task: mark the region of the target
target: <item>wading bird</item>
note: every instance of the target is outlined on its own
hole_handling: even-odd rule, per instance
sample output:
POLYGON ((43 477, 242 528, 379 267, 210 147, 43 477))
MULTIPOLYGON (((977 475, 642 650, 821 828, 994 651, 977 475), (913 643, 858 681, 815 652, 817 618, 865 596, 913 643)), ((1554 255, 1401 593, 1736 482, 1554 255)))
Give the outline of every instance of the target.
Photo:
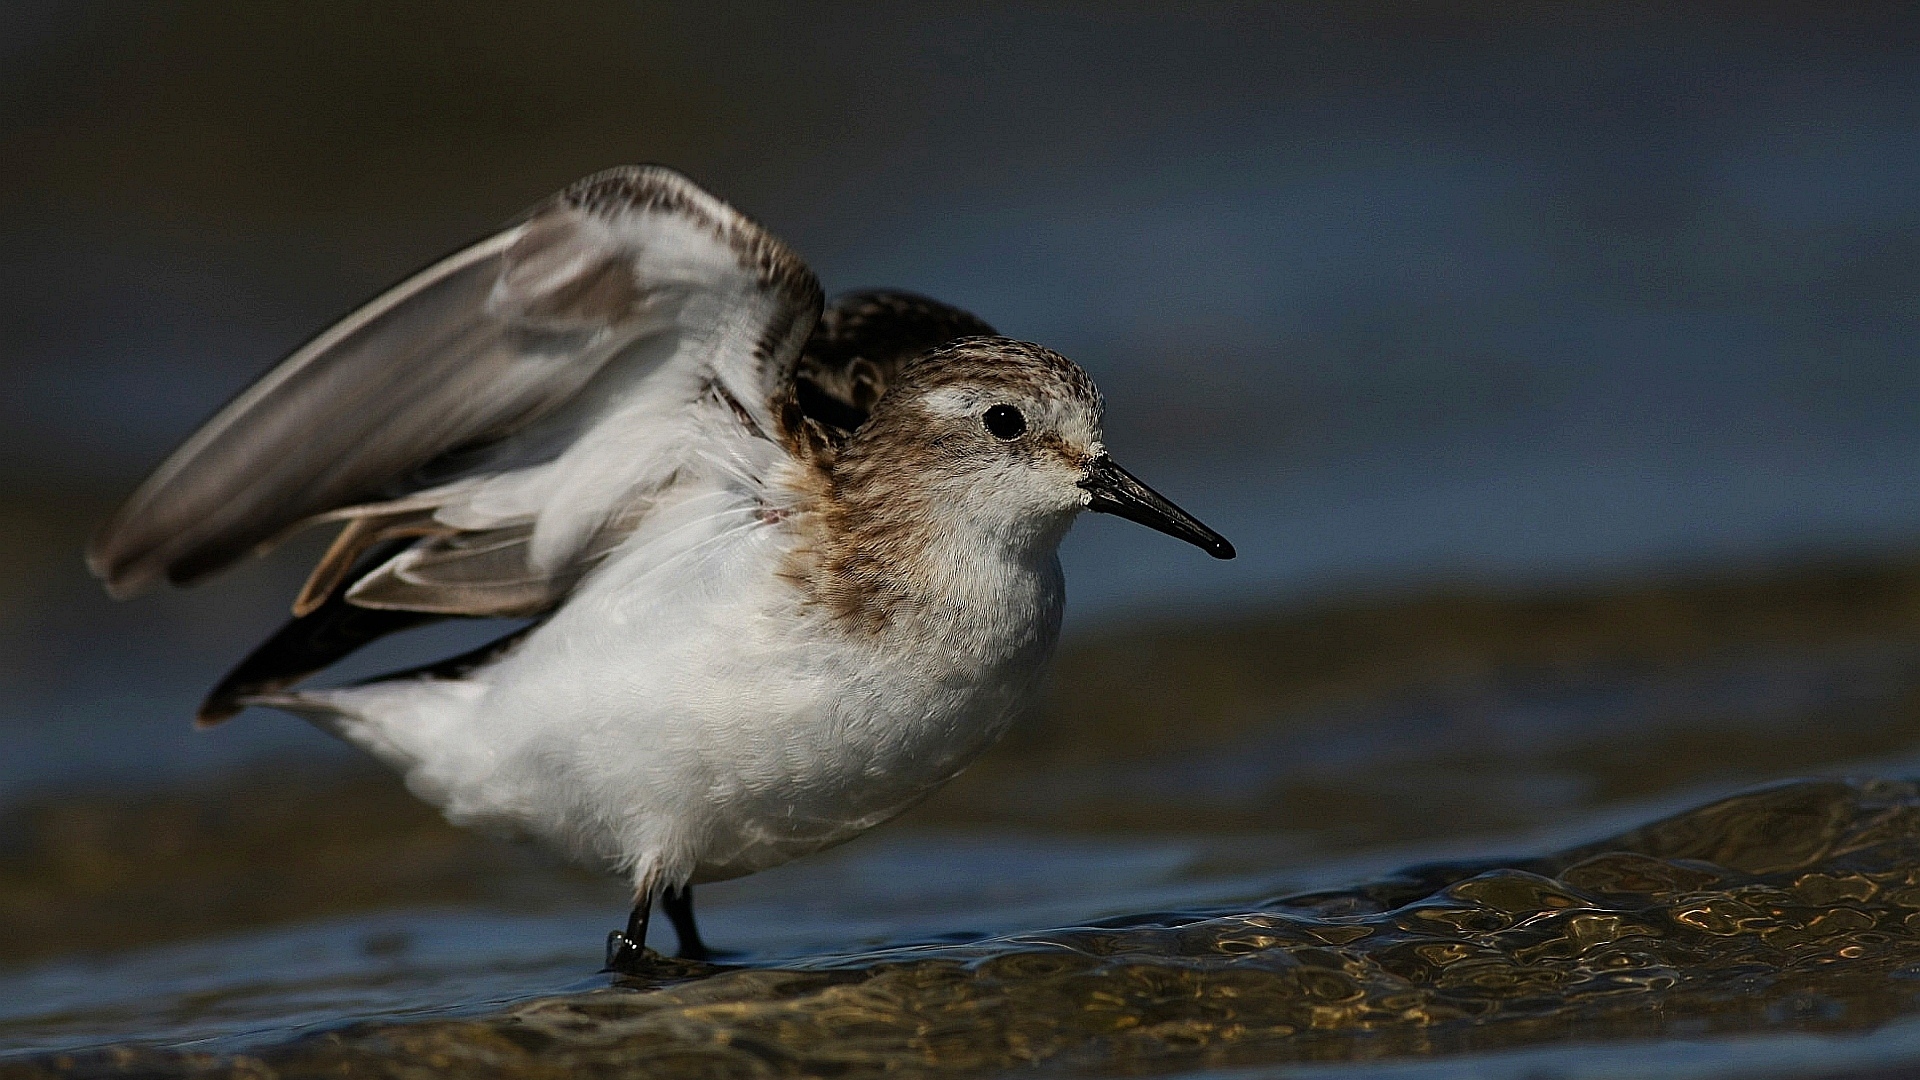
POLYGON ((301 347, 209 420, 147 478, 92 542, 88 564, 118 598, 163 581, 192 584, 313 525, 340 527, 293 604, 293 618, 212 689, 198 715, 206 725, 258 704, 302 715, 401 772, 411 790, 460 824, 527 834, 630 878, 636 902, 626 930, 610 935, 608 966, 625 971, 638 961, 656 898, 676 925, 683 955, 705 955, 691 913, 690 886, 751 873, 843 841, 895 815, 952 777, 996 739, 1031 698, 1057 638, 1064 593, 1056 546, 1081 510, 1119 514, 1231 558, 1231 545, 1113 463, 1102 441, 1100 395, 1080 367, 1044 347, 1000 337, 975 315, 908 293, 868 290, 824 304, 815 274, 777 238, 670 169, 615 168, 575 183, 504 230, 414 275, 301 347), (474 652, 345 688, 293 689, 301 681, 383 635, 452 617, 529 619, 522 628, 474 652))

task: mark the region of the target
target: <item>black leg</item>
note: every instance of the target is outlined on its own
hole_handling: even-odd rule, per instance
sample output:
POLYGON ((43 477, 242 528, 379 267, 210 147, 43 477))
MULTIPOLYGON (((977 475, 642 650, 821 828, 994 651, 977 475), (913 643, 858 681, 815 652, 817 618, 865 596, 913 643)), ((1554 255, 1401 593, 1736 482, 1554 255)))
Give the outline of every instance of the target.
POLYGON ((626 930, 610 932, 607 943, 605 969, 612 972, 625 973, 635 971, 644 950, 650 917, 651 898, 643 895, 636 903, 630 915, 626 930))
POLYGON ((679 942, 679 958, 704 961, 711 958, 711 954, 700 938, 693 914, 691 889, 690 884, 678 890, 669 888, 662 895, 662 906, 675 929, 679 942))

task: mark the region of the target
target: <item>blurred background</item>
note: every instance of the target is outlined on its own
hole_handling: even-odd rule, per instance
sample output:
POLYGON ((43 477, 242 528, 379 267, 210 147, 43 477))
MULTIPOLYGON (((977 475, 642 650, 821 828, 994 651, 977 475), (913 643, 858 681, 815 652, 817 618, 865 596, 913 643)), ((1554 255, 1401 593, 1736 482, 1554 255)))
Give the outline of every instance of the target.
MULTIPOLYGON (((1065 548, 1072 603, 1062 668, 1046 707, 983 767, 897 828, 808 873, 890 883, 893 901, 828 900, 812 927, 757 939, 754 904, 796 904, 781 885, 739 884, 709 936, 776 953, 949 931, 953 914, 1006 927, 1033 924, 1035 896, 1074 916, 1246 875, 1333 876, 1419 846, 1575 828, 1764 778, 1904 763, 1920 730, 1920 24, 1897 4, 1101 4, 289 3, 10 0, 0 11, 0 807, 0 967, 50 987, 85 963, 161 964, 133 947, 342 925, 310 921, 449 904, 519 912, 534 895, 575 913, 530 971, 584 970, 619 895, 523 852, 454 834, 300 720, 254 712, 208 734, 187 725, 199 693, 283 617, 311 545, 190 591, 110 603, 81 568, 86 533, 196 423, 305 338, 412 270, 492 229, 576 176, 619 162, 662 162, 684 171, 791 241, 833 291, 882 284, 928 292, 1080 360, 1104 387, 1115 454, 1240 547, 1226 564, 1116 520, 1083 521, 1065 548), (1001 907, 975 903, 982 879, 1005 884, 1001 907)), ((76 989, 80 1022, 0 1017, 32 1046, 166 1027, 144 1012, 115 1027, 76 989)), ((368 672, 450 648, 459 630, 394 643, 350 670, 368 672)))

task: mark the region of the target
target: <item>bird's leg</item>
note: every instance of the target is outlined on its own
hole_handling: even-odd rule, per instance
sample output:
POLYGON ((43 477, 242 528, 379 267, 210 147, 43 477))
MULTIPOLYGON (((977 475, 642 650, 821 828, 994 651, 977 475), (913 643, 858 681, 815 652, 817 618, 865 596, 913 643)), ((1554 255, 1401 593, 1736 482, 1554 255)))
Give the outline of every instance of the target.
POLYGON ((636 970, 643 952, 650 918, 651 898, 650 893, 642 893, 637 897, 625 931, 611 931, 607 940, 605 970, 618 973, 631 973, 636 970))
POLYGON ((674 927, 679 943, 678 957, 685 959, 703 961, 710 959, 712 955, 701 940, 695 921, 692 906, 691 885, 679 889, 667 888, 662 896, 662 906, 674 927))

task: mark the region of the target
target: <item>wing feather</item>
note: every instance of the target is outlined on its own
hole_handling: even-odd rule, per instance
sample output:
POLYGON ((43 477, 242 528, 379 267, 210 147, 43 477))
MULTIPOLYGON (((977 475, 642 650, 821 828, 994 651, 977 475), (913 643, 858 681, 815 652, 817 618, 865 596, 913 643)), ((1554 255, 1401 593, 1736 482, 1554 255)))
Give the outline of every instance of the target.
MULTIPOLYGON (((642 412, 668 417, 712 384, 725 387, 767 431, 821 303, 818 282, 796 255, 755 223, 669 169, 631 166, 590 176, 537 207, 518 223, 414 275, 299 349, 215 415, 150 476, 95 536, 88 563, 115 596, 131 595, 161 580, 188 584, 276 542, 306 522, 354 518, 302 599, 317 604, 366 547, 404 527, 434 531, 415 520, 424 506, 457 518, 484 483, 447 483, 448 460, 535 465, 562 455, 615 411, 633 412, 637 386, 681 400, 657 400, 642 412), (414 515, 374 522, 361 505, 393 499, 389 513, 414 515), (677 378, 649 379, 664 367, 677 378)), ((554 601, 554 585, 570 576, 566 552, 537 569, 526 556, 533 520, 522 514, 492 548, 457 549, 443 536, 418 545, 423 588, 462 565, 460 589, 479 589, 483 564, 519 582, 519 605, 554 601)), ((584 507, 576 550, 589 552, 602 523, 616 519, 632 485, 589 492, 609 505, 584 507)), ((502 599, 476 602, 492 615, 502 599)), ((446 597, 433 611, 461 607, 446 597)))

